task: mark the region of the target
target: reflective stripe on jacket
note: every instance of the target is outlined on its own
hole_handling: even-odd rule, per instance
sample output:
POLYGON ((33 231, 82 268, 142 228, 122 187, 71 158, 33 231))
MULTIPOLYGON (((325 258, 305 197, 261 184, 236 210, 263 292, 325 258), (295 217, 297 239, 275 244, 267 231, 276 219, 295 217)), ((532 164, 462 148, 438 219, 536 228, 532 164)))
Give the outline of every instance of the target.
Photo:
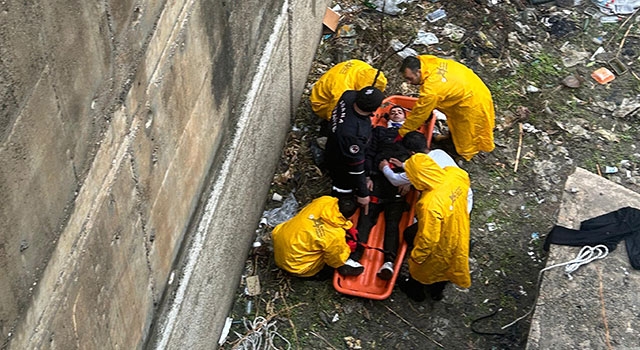
POLYGON ((495 123, 495 113, 491 93, 481 79, 470 69, 458 62, 429 55, 417 56, 421 64, 421 84, 419 97, 410 114, 399 132, 403 136, 408 132, 419 128, 431 115, 433 110, 437 109, 447 115, 447 123, 457 152, 467 160, 469 160, 480 151, 490 152, 495 148, 493 134, 495 123))
MULTIPOLYGON (((348 90, 359 90, 365 87, 372 85, 377 72, 377 70, 365 62, 360 60, 353 59, 346 61, 337 64, 320 77, 318 81, 313 86, 310 97, 311 107, 315 114, 326 120, 330 120, 332 111, 343 93, 348 90)), ((387 84, 387 79, 381 71, 374 86, 384 92, 387 84)))
POLYGON ((346 242, 346 230, 350 229, 353 225, 351 221, 345 218, 339 211, 337 198, 329 196, 323 196, 316 199, 302 209, 299 213, 289 220, 276 226, 272 233, 275 263, 279 267, 293 274, 303 277, 310 277, 319 272, 326 264, 335 268, 343 266, 350 254, 350 249, 346 242))
POLYGON ((426 154, 419 153, 412 156, 405 164, 406 173, 413 186, 422 192, 416 207, 416 213, 418 217, 418 231, 414 240, 414 247, 410 254, 409 265, 409 272, 412 277, 423 284, 430 284, 442 281, 449 281, 463 288, 468 288, 471 284, 468 259, 469 251, 470 228, 469 217, 467 210, 467 195, 470 184, 468 174, 462 169, 450 166, 443 169, 426 154))

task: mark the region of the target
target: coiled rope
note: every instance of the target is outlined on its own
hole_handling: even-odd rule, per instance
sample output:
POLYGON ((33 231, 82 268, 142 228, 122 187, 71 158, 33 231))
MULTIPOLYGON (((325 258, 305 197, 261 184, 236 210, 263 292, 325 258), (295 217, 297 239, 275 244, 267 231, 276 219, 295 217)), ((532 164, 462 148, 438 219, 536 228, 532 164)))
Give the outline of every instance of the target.
POLYGON ((244 320, 244 324, 248 332, 245 336, 242 335, 236 332, 235 333, 240 339, 238 344, 233 347, 234 350, 259 350, 280 349, 281 347, 276 346, 274 342, 276 337, 285 342, 287 346, 286 349, 291 349, 291 345, 289 341, 277 332, 276 320, 270 321, 260 315, 252 321, 244 320))
MULTIPOLYGON (((565 262, 556 264, 543 268, 539 273, 537 281, 537 284, 539 288, 542 275, 545 271, 561 266, 565 266, 565 273, 570 280, 573 279, 571 273, 575 272, 579 267, 598 259, 602 259, 608 255, 609 250, 606 246, 601 244, 593 247, 589 246, 585 246, 581 249, 576 257, 572 260, 565 262)), ((525 315, 500 328, 504 329, 509 327, 531 314, 535 308, 535 303, 525 315)))
MULTIPOLYGON (((570 280, 573 279, 572 273, 576 271, 581 266, 598 259, 602 259, 608 255, 609 249, 604 245, 597 245, 593 247, 589 246, 584 246, 579 252, 575 258, 569 261, 552 265, 544 268, 538 273, 537 285, 539 289, 542 275, 545 271, 558 267, 565 266, 565 274, 570 280)), ((506 333, 500 333, 479 331, 475 329, 475 323, 481 320, 489 318, 495 315, 496 313, 502 309, 498 308, 496 310, 489 314, 476 319, 471 322, 471 328, 474 333, 485 335, 497 335, 502 336, 506 333)), ((530 315, 535 308, 535 302, 527 313, 508 324, 501 327, 503 330, 515 324, 530 315)))

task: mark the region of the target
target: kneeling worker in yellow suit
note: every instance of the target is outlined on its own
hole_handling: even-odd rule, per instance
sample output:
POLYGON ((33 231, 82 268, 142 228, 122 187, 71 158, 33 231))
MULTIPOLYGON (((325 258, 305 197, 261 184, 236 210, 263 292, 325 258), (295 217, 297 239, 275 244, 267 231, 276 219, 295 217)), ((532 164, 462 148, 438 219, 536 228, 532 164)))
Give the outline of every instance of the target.
POLYGON ((280 268, 298 277, 315 277, 319 279, 329 278, 335 267, 342 275, 356 275, 362 272, 363 266, 351 266, 348 262, 351 249, 346 240, 346 231, 352 228, 353 224, 349 219, 356 211, 357 205, 353 199, 344 197, 340 199, 329 196, 323 196, 314 200, 292 218, 276 226, 272 233, 275 263, 280 268))
POLYGON ((324 73, 313 86, 310 96, 310 100, 312 109, 316 115, 325 120, 329 121, 333 110, 343 93, 348 90, 360 90, 368 86, 373 86, 384 92, 387 84, 387 79, 381 71, 377 77, 378 71, 366 62, 355 59, 351 59, 337 64, 324 73), (376 80, 374 85, 374 78, 376 80))
POLYGON ((410 277, 408 281, 400 282, 400 289, 406 293, 408 297, 416 301, 423 301, 426 297, 424 289, 425 284, 433 300, 441 300, 447 282, 451 282, 462 288, 470 288, 471 282, 468 259, 470 235, 469 206, 470 180, 467 172, 454 165, 441 167, 430 155, 423 153, 424 148, 409 151, 416 152, 403 164, 407 178, 416 189, 422 192, 416 206, 417 223, 404 230, 404 237, 410 249, 410 256, 408 261, 410 277))

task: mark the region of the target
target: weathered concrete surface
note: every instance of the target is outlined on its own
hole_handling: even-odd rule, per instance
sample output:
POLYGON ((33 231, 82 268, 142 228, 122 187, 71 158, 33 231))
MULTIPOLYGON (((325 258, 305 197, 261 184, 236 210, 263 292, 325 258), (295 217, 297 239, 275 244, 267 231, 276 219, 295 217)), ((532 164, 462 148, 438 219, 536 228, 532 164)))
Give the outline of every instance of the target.
MULTIPOLYGON (((634 270, 630 265, 623 241, 618 244, 617 248, 602 260, 597 260, 582 266, 572 274, 573 279, 566 278, 563 267, 553 268, 544 272, 535 311, 532 320, 527 349, 640 349, 640 278, 640 271, 634 270)), ((581 221, 607 213, 628 206, 640 208, 640 195, 581 168, 577 168, 567 181, 557 224, 570 228, 579 228, 581 221)), ((580 248, 557 245, 551 245, 547 266, 565 262, 576 258, 580 248)))
MULTIPOLYGON (((185 255, 185 264, 194 263, 206 273, 179 272, 178 286, 186 288, 185 299, 196 298, 195 304, 182 308, 179 303, 171 306, 202 317, 200 336, 209 337, 208 341, 184 340, 169 330, 172 348, 209 348, 215 343, 232 297, 291 118, 302 91, 321 33, 321 21, 328 1, 251 0, 243 1, 109 1, 94 2, 64 0, 53 2, 4 2, 0 3, 0 194, 0 332, 0 349, 142 348, 150 336, 151 326, 184 241, 197 249, 185 255), (206 313, 196 305, 207 306, 206 313)), ((175 331, 187 326, 180 319, 174 319, 175 331)))
MULTIPOLYGON (((275 19, 273 36, 266 43, 265 54, 260 61, 256 79, 249 90, 247 102, 241 111, 235 138, 229 147, 225 159, 216 167, 218 175, 213 183, 205 205, 205 209, 197 225, 176 276, 177 281, 168 292, 168 300, 156 326, 148 347, 160 349, 210 349, 216 346, 242 273, 255 228, 264 206, 264 199, 275 168, 275 161, 270 162, 267 170, 258 168, 265 158, 275 160, 281 152, 273 150, 282 144, 273 140, 272 134, 284 134, 290 127, 288 113, 275 103, 287 104, 281 90, 271 88, 277 86, 283 87, 290 83, 290 77, 282 73, 282 67, 298 66, 303 62, 288 54, 289 49, 300 50, 297 54, 312 58, 317 44, 308 45, 308 38, 303 36, 286 37, 288 31, 317 32, 317 27, 304 12, 319 15, 315 22, 322 19, 326 6, 324 2, 293 1, 276 11, 281 15, 275 19), (248 122, 256 116, 260 121, 248 122), (316 6, 309 12, 309 5, 316 6)), ((306 77, 296 77, 294 82, 297 87, 292 106, 298 102, 306 77)), ((293 70, 310 69, 306 64, 293 70)))

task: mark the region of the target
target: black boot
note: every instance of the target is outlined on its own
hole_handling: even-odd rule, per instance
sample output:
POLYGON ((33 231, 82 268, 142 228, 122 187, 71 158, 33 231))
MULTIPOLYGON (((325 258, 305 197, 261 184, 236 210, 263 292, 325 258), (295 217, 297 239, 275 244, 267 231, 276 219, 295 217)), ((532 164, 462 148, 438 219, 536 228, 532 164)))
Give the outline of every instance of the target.
POLYGON ((399 281, 399 286, 400 290, 406 294, 408 298, 417 302, 421 302, 426 299, 426 295, 424 289, 424 285, 410 277, 408 279, 399 281))

